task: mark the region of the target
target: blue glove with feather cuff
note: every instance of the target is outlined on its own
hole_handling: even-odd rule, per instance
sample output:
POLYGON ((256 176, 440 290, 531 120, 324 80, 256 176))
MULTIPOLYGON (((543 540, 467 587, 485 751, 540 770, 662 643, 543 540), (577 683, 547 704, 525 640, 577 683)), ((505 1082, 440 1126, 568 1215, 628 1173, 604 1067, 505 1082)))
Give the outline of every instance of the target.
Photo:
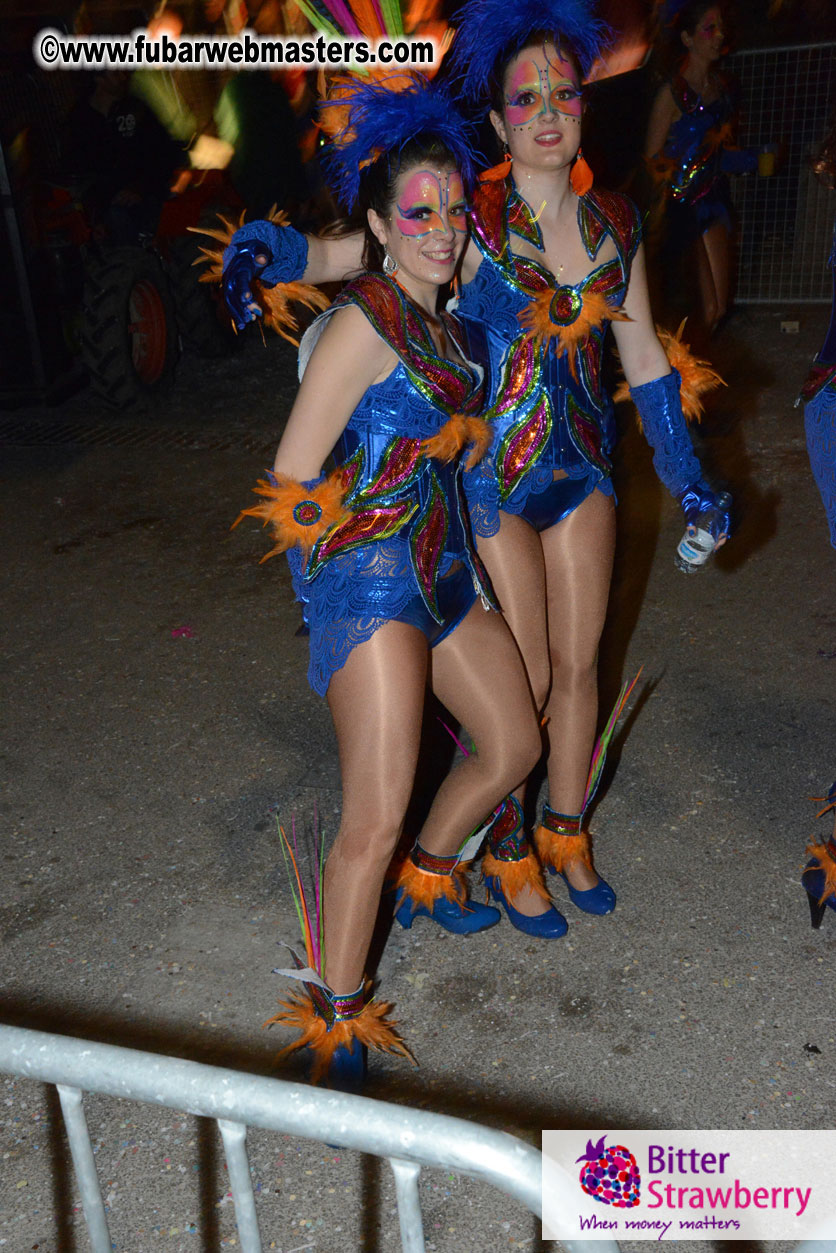
POLYGON ((307 237, 292 226, 277 226, 271 222, 265 220, 246 224, 238 229, 223 254, 223 288, 225 300, 239 330, 262 313, 252 294, 252 284, 255 279, 269 288, 301 279, 307 265, 308 247, 307 237))

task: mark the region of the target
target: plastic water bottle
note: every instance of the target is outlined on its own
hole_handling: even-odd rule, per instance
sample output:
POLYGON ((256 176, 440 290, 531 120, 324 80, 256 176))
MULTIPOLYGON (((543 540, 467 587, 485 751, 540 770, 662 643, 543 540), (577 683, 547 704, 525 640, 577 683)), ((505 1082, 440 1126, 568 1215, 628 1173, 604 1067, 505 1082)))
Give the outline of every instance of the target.
POLYGON ((697 527, 694 534, 690 534, 687 528, 676 550, 675 563, 679 570, 686 573, 695 573, 705 565, 715 549, 716 541, 713 532, 721 516, 731 506, 731 497, 729 493, 723 492, 717 495, 716 504, 699 515, 697 527))

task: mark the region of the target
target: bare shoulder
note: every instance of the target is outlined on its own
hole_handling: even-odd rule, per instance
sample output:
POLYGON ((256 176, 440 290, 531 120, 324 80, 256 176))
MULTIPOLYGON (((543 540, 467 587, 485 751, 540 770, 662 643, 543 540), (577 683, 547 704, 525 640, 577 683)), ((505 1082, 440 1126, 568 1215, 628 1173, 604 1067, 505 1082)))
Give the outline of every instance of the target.
POLYGON ((347 303, 332 312, 328 317, 327 324, 318 341, 310 362, 316 367, 325 366, 341 373, 345 370, 372 383, 378 375, 388 372, 396 361, 396 354, 357 305, 347 303))

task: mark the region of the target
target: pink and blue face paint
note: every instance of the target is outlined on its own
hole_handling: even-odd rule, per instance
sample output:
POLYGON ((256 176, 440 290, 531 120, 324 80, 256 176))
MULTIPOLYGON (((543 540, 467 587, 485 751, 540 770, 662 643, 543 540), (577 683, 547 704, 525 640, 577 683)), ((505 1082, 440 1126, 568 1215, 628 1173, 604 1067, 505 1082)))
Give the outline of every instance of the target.
POLYGON ((466 203, 461 175, 458 171, 448 171, 442 174, 428 169, 410 171, 395 207, 394 218, 396 226, 403 236, 418 239, 434 231, 448 233, 450 229, 463 233, 466 229, 466 203))
POLYGON ((540 53, 520 61, 513 65, 508 75, 505 100, 505 119, 513 127, 530 126, 539 117, 551 113, 580 121, 582 110, 582 98, 574 65, 558 56, 552 61, 545 49, 540 53))

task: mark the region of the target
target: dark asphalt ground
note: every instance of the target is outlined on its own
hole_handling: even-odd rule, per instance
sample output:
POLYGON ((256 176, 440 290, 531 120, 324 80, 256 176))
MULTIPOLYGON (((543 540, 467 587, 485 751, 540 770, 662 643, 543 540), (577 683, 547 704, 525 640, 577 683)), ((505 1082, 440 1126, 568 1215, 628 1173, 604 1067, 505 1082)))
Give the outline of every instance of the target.
MULTIPOLYGON (((832 1128, 836 1093, 836 918, 813 933, 799 879, 806 839, 827 834, 814 803, 834 777, 835 559, 806 459, 796 392, 826 326, 822 309, 741 311, 716 341, 716 360, 730 384, 714 401, 703 435, 706 458, 730 484, 741 513, 737 535, 710 568, 691 578, 673 568, 682 519, 659 487, 628 412, 616 479, 620 498, 617 571, 601 663, 603 704, 643 664, 643 685, 617 743, 592 821, 599 867, 620 894, 614 916, 582 916, 554 889, 571 922, 568 937, 553 943, 529 940, 507 924, 464 942, 424 922, 389 936, 377 972, 421 1067, 377 1061, 368 1094, 472 1119, 538 1143, 542 1128, 832 1128), (781 318, 800 318, 800 335, 780 334, 781 318)), ((283 986, 271 970, 299 934, 276 837, 276 819, 309 829, 316 810, 327 840, 336 831, 340 801, 334 739, 326 706, 305 684, 306 649, 283 563, 257 564, 265 543, 255 525, 228 530, 277 439, 294 393, 293 352, 253 336, 230 361, 184 361, 171 402, 149 418, 107 412, 85 391, 58 407, 0 413, 3 465, 0 493, 7 557, 3 565, 3 887, 0 909, 2 1021, 268 1073, 284 1036, 260 1029, 283 986)), ((232 1249, 237 1240, 221 1150, 203 1121, 95 1097, 86 1104, 116 1248, 133 1252, 232 1249)), ((391 1250, 398 1248, 393 1188, 385 1169, 362 1155, 258 1132, 249 1141, 266 1250, 391 1250)), ((64 1159, 56 1100, 35 1084, 1 1079, 0 1249, 68 1253, 87 1248, 76 1188, 64 1159)), ((426 1173, 422 1195, 429 1249, 460 1253, 541 1248, 534 1221, 496 1193, 442 1172, 426 1173)))

